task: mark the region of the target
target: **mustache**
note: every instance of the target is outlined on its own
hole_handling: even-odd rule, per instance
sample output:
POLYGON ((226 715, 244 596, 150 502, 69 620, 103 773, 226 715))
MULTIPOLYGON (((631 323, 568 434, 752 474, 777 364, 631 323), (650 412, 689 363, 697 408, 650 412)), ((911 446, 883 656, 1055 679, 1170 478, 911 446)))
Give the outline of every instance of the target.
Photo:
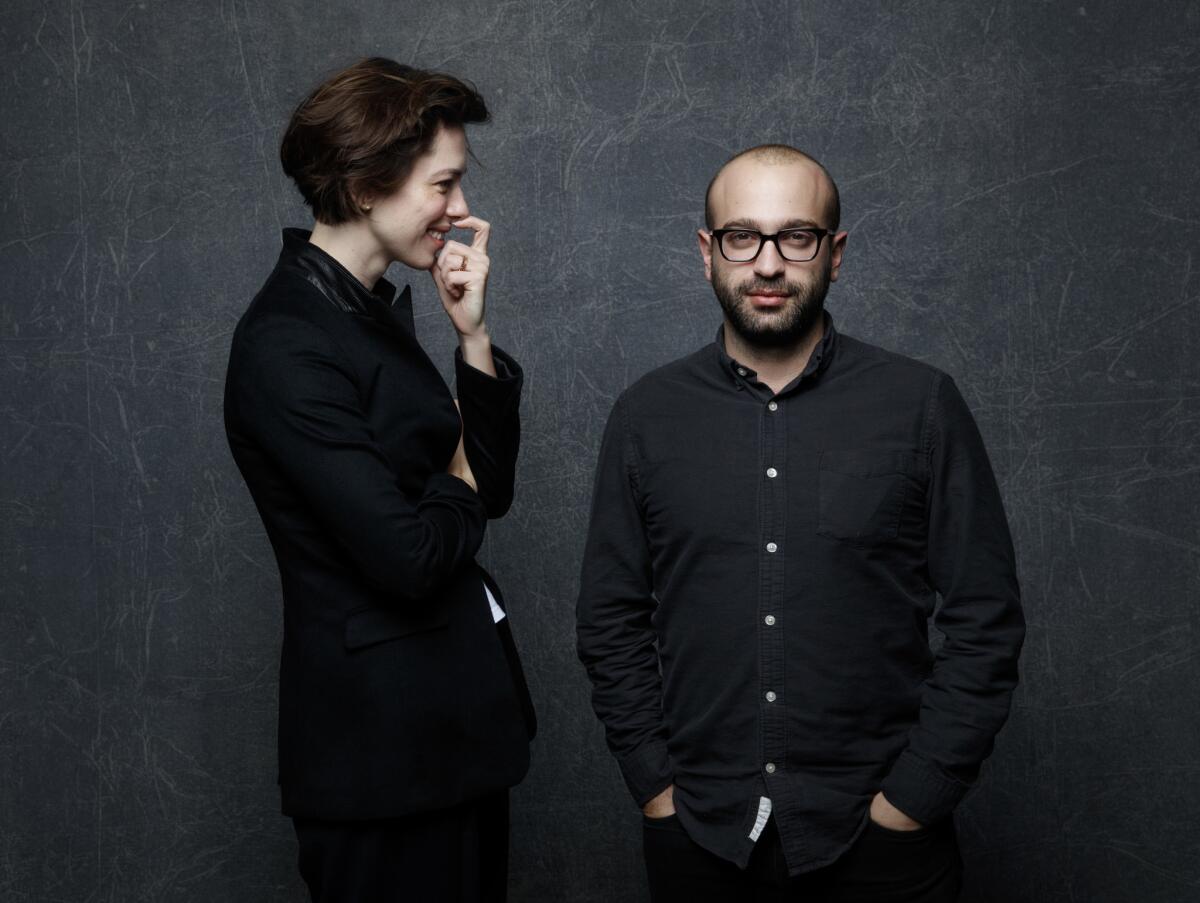
POLYGON ((801 283, 789 282, 782 277, 774 279, 768 279, 760 277, 756 277, 738 287, 742 294, 750 294, 758 292, 785 292, 790 295, 797 295, 801 293, 804 287, 801 283))

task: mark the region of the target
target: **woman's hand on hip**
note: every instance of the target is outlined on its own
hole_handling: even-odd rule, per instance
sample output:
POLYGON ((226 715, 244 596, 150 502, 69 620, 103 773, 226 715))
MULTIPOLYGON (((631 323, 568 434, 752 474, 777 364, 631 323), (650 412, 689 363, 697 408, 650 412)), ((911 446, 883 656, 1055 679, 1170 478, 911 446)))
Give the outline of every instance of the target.
POLYGON ((490 224, 474 216, 468 216, 453 223, 456 228, 472 229, 475 234, 470 246, 451 240, 446 242, 430 270, 444 308, 461 339, 468 339, 486 336, 485 313, 485 298, 490 262, 487 252, 490 224))

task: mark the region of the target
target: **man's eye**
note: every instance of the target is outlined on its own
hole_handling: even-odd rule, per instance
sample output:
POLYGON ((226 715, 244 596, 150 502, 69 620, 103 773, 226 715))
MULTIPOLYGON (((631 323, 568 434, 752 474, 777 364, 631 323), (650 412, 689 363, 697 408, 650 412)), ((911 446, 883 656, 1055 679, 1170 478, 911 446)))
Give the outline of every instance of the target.
POLYGON ((747 231, 734 231, 726 234, 728 240, 740 243, 757 241, 757 237, 756 233, 747 231))
POLYGON ((809 245, 813 243, 816 239, 815 234, 809 231, 803 230, 797 230, 781 233, 781 239, 790 244, 809 245))

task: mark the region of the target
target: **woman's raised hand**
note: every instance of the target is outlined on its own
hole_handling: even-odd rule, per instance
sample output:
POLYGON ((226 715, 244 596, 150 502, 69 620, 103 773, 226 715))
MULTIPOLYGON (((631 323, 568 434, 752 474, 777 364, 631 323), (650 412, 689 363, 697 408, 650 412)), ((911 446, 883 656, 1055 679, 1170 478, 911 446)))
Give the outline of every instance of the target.
POLYGON ((490 224, 474 216, 468 216, 453 223, 454 227, 474 230, 474 238, 470 246, 451 240, 446 242, 431 269, 431 273, 444 307, 459 336, 467 339, 486 334, 485 315, 485 298, 490 262, 487 252, 490 224))

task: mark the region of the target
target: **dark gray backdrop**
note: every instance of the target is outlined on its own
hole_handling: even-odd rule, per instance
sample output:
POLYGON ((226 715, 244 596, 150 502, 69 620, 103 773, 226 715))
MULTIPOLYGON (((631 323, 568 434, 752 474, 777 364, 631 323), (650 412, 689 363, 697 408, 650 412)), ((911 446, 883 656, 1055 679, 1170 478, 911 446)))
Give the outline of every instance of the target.
MULTIPOLYGON (((980 784, 959 811, 971 901, 1180 901, 1200 899, 1200 666, 1196 603, 1200 584, 1200 316, 1198 312, 1200 17, 1192 3, 915 3, 620 2, 330 3, 15 2, 0 20, 0 279, 0 462, 0 899, 15 901, 301 901, 293 837, 273 787, 276 659, 281 626, 277 571, 260 523, 225 447, 220 399, 230 330, 276 257, 280 227, 309 222, 277 163, 277 142, 290 109, 321 76, 375 52, 473 79, 490 102, 495 122, 471 132, 482 165, 466 181, 473 210, 494 223, 490 326, 526 368, 525 440, 513 513, 490 528, 483 558, 505 587, 542 722, 530 777, 514 794, 512 896, 515 901, 641 901, 640 822, 607 755, 573 651, 573 608, 594 454, 613 397, 636 376, 711 339, 719 316, 694 248, 707 178, 732 151, 769 140, 795 143, 823 159, 841 184, 850 248, 829 305, 843 330, 944 367, 958 379, 989 443, 1016 537, 1030 630, 1014 712, 980 784)), ((448 365, 453 337, 424 274, 413 274, 422 339, 448 365)))

